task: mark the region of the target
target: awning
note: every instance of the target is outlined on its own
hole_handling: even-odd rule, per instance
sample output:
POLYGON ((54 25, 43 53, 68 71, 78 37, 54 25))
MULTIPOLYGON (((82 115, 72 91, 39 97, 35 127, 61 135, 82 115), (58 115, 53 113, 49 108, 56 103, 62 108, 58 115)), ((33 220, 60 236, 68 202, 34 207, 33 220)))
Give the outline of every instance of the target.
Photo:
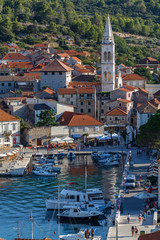
POLYGON ((77 138, 81 138, 82 135, 80 134, 72 134, 72 136, 74 139, 77 138))
POLYGON ((91 134, 86 137, 88 138, 96 138, 102 136, 104 134, 91 134))

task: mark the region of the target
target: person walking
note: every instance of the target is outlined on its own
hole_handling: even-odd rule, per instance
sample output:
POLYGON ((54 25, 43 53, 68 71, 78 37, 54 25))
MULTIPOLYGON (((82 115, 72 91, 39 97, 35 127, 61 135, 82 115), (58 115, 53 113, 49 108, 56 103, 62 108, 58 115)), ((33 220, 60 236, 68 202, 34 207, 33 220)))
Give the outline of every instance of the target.
POLYGON ((139 221, 139 224, 141 222, 142 218, 142 214, 140 212, 138 217, 139 221))
POLYGON ((91 232, 91 237, 93 240, 94 236, 94 231, 92 227, 91 232))
POLYGON ((128 212, 127 219, 128 223, 130 223, 130 214, 128 212))
POLYGON ((138 229, 135 225, 134 231, 135 229, 135 235, 137 238, 138 230, 138 229))
POLYGON ((133 238, 135 230, 134 226, 131 227, 132 236, 133 238))

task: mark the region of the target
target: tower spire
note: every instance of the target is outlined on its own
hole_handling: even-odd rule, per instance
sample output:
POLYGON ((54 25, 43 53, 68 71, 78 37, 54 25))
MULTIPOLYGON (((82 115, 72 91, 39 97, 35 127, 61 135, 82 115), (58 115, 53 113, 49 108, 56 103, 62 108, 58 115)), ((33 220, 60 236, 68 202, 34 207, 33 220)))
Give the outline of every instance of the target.
POLYGON ((114 43, 114 39, 111 25, 110 20, 109 14, 108 13, 107 18, 104 31, 102 42, 103 44, 114 43))

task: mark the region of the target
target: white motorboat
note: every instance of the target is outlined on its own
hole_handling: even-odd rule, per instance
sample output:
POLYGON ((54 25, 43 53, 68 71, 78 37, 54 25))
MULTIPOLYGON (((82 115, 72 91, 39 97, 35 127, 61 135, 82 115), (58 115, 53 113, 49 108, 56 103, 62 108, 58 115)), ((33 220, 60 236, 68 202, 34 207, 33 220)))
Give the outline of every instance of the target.
POLYGON ((57 214, 57 217, 60 217, 60 222, 64 222, 72 220, 77 221, 83 221, 83 222, 85 221, 98 220, 101 215, 102 217, 103 213, 99 211, 93 210, 90 211, 86 210, 85 211, 80 209, 80 208, 73 206, 71 208, 71 205, 69 209, 57 214))
MULTIPOLYGON (((83 240, 86 240, 85 233, 84 231, 80 231, 79 233, 75 234, 61 235, 60 236, 60 240, 81 240, 79 239, 83 240)), ((95 234, 93 240, 100 240, 103 238, 101 236, 97 236, 95 234)))
POLYGON ((70 160, 72 160, 76 158, 76 156, 74 152, 74 150, 68 150, 67 158, 70 160))
POLYGON ((47 163, 43 164, 34 164, 34 170, 39 170, 37 171, 41 170, 53 172, 60 172, 61 170, 61 168, 56 166, 51 163, 47 163))
POLYGON ((64 206, 72 206, 73 204, 80 207, 82 205, 88 203, 92 203, 98 205, 100 205, 103 210, 107 207, 106 206, 103 196, 102 191, 98 189, 88 189, 80 191, 71 189, 63 189, 60 194, 59 201, 58 203, 58 198, 50 198, 45 200, 45 202, 47 210, 64 210, 64 206))
POLYGON ((44 155, 45 157, 45 161, 48 163, 54 163, 55 159, 55 155, 53 154, 48 154, 44 155))
POLYGON ((63 159, 65 156, 64 152, 62 151, 64 150, 58 150, 57 157, 58 160, 63 159))
POLYGON ((51 177, 53 177, 57 176, 57 173, 52 171, 46 170, 32 170, 32 173, 37 176, 51 177))
POLYGON ((109 158, 102 158, 104 159, 99 159, 98 162, 100 164, 106 164, 104 163, 108 162, 112 160, 109 158))
POLYGON ((113 160, 111 160, 105 163, 104 164, 105 167, 114 166, 118 166, 119 165, 119 161, 113 160))

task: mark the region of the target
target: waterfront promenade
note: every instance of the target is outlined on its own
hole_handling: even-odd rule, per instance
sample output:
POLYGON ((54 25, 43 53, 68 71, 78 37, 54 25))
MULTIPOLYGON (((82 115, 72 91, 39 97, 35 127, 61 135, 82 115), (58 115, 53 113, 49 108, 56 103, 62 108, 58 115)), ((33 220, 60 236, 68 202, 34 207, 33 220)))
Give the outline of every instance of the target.
MULTIPOLYGON (((118 239, 128 240, 131 239, 138 239, 139 235, 141 231, 145 231, 145 233, 150 233, 151 229, 155 229, 155 226, 151 224, 153 224, 153 216, 147 216, 147 217, 146 221, 141 221, 139 224, 138 216, 140 211, 143 210, 144 205, 144 201, 143 199, 141 200, 133 197, 133 195, 139 192, 142 192, 143 190, 142 186, 140 187, 142 188, 136 188, 132 191, 130 188, 129 193, 126 193, 123 201, 123 212, 120 216, 119 222, 118 225, 118 239), (131 228, 133 226, 138 228, 138 232, 137 236, 132 237, 131 228), (127 222, 127 216, 129 212, 131 217, 130 223, 127 222)), ((136 175, 136 179, 139 180, 139 176, 142 175, 142 180, 141 184, 143 186, 143 182, 146 177, 147 173, 147 169, 150 163, 149 156, 147 156, 145 152, 137 156, 137 150, 132 149, 132 158, 134 161, 134 166, 129 168, 129 172, 130 174, 134 174, 136 175)), ((116 228, 117 227, 113 226, 109 228, 109 229, 107 240, 116 240, 116 228)))

